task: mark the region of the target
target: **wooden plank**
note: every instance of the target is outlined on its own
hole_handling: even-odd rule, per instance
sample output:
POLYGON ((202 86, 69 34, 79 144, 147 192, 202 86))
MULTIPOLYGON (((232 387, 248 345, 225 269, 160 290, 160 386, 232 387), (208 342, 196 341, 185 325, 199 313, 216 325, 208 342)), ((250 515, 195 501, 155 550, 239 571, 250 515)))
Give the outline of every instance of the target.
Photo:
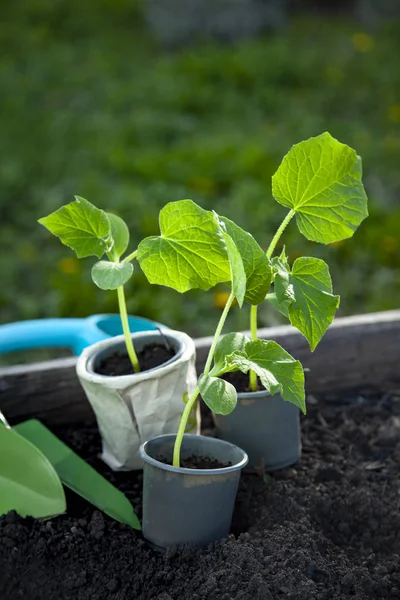
POLYGON ((81 386, 75 372, 76 358, 65 358, 26 365, 19 365, 0 369, 0 408, 8 420, 12 423, 18 422, 27 418, 35 417, 50 425, 94 419, 94 415, 81 386))
MULTIPOLYGON (((306 377, 308 394, 370 393, 400 390, 400 310, 341 318, 335 321, 314 353, 310 352, 306 339, 290 326, 283 326, 259 330, 260 338, 275 340, 310 369, 306 377)), ((85 397, 75 373, 76 358, 65 358, 28 365, 0 368, 0 408, 12 423, 34 416, 49 424, 69 423, 94 418, 90 406, 85 397)), ((198 373, 202 371, 212 338, 207 337, 196 340, 198 373)))
MULTIPOLYGON (((400 390, 400 310, 395 310, 340 318, 335 320, 314 352, 310 351, 307 341, 300 333, 289 325, 269 328, 259 330, 259 336, 264 339, 272 339, 281 344, 288 352, 301 361, 304 367, 310 369, 306 374, 306 389, 308 394, 335 394, 355 392, 370 393, 400 390)), ((199 363, 203 365, 212 338, 203 338, 196 341, 199 363)))

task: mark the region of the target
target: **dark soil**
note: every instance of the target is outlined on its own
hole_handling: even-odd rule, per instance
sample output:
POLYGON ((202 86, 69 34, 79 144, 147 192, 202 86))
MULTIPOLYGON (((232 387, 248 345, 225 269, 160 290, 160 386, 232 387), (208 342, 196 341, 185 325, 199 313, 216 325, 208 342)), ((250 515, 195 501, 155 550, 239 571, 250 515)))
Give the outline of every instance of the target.
MULTIPOLYGON (((151 550, 138 532, 112 521, 72 493, 68 494, 68 516, 56 518, 43 523, 11 514, 0 519, 0 600, 349 600, 398 600, 400 596, 400 397, 386 396, 376 400, 354 397, 335 402, 310 398, 308 416, 302 421, 304 450, 301 463, 270 476, 242 475, 231 536, 200 552, 190 548, 171 548, 164 554, 151 550)), ((96 456, 100 450, 100 439, 94 425, 55 431, 80 454, 125 492, 140 516, 142 474, 112 473, 96 456)), ((205 426, 212 435, 210 418, 206 417, 205 426)))
MULTIPOLYGON (((140 365, 141 371, 146 371, 159 366, 165 363, 175 356, 176 353, 173 349, 163 345, 153 343, 145 346, 141 351, 137 353, 138 359, 140 365)), ((117 352, 102 361, 96 370, 98 374, 110 376, 130 375, 134 373, 131 362, 126 352, 117 352)))
MULTIPOLYGON (((209 457, 199 456, 194 455, 185 459, 181 459, 180 464, 181 468, 186 468, 198 470, 205 469, 218 469, 226 467, 231 466, 232 462, 224 463, 209 457)), ((161 456, 157 456, 156 459, 164 464, 171 464, 171 461, 161 456)))
MULTIPOLYGON (((233 372, 224 374, 223 378, 234 386, 237 392, 250 392, 249 383, 249 374, 245 374, 239 371, 237 372, 233 372)), ((258 387, 260 391, 265 389, 261 382, 257 377, 258 387)))

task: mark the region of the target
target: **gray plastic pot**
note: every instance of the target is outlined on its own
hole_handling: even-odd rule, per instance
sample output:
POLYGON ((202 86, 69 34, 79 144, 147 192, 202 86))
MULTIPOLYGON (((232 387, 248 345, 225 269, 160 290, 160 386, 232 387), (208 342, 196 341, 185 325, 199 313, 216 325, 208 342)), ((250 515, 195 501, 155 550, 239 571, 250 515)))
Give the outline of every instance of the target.
POLYGON ((183 459, 193 456, 209 457, 231 465, 216 469, 201 469, 179 468, 160 462, 160 458, 171 462, 176 434, 159 436, 144 443, 138 451, 144 463, 142 530, 144 537, 156 547, 163 548, 173 545, 190 544, 201 547, 225 537, 229 534, 236 495, 241 472, 248 460, 246 453, 235 445, 214 438, 185 434, 182 443, 181 455, 183 459))
POLYGON ((299 409, 291 403, 284 401, 279 394, 272 396, 265 390, 257 392, 238 393, 238 402, 234 411, 227 416, 213 415, 218 438, 234 443, 241 447, 247 452, 249 459, 246 471, 264 470, 268 472, 284 468, 299 461, 301 454, 301 439, 299 409))

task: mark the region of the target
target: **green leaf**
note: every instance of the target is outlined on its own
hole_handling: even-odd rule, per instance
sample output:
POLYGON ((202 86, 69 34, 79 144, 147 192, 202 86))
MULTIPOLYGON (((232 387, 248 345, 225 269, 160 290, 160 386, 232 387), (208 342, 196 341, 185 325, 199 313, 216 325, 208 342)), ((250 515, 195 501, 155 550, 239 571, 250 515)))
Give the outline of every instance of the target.
POLYGON ((126 250, 129 244, 130 237, 129 230, 124 220, 120 217, 112 213, 107 212, 106 214, 110 223, 111 227, 111 232, 112 238, 114 243, 111 252, 112 256, 115 261, 119 260, 119 259, 126 250))
POLYGON ((225 217, 220 217, 220 220, 225 224, 226 230, 235 243, 241 255, 247 280, 246 287, 245 301, 252 305, 256 305, 263 302, 271 284, 271 269, 270 264, 265 254, 252 235, 242 229, 233 222, 225 217))
POLYGON ((283 315, 287 318, 289 318, 289 313, 288 311, 291 301, 289 301, 279 302, 278 300, 275 292, 267 294, 267 295, 265 299, 277 310, 283 315))
POLYGON ((46 227, 50 232, 60 238, 61 242, 74 250, 79 258, 95 255, 100 258, 105 252, 111 252, 113 245, 113 241, 111 233, 111 224, 105 212, 97 208, 93 204, 82 198, 76 196, 76 200, 52 213, 46 217, 39 219, 39 223, 46 227))
POLYGON ((255 372, 268 392, 272 395, 279 391, 284 400, 288 401, 296 405, 305 413, 306 409, 305 405, 304 374, 302 366, 300 362, 296 360, 279 345, 275 341, 258 340, 247 342, 243 351, 236 351, 226 358, 226 365, 230 371, 240 371, 247 374, 250 370, 255 372))
POLYGON ((32 419, 19 424, 14 428, 21 435, 41 450, 53 466, 63 483, 69 488, 108 515, 119 522, 125 523, 136 529, 140 529, 140 523, 133 509, 132 505, 123 493, 116 488, 70 449, 53 434, 39 421, 32 419))
POLYGON ((311 350, 314 350, 332 322, 340 302, 340 297, 332 294, 332 285, 328 266, 322 259, 303 257, 295 260, 291 272, 288 264, 285 268, 282 264, 275 277, 275 290, 277 298, 280 303, 289 303, 288 314, 291 324, 299 330, 308 340, 311 350))
POLYGON ((284 248, 280 256, 272 258, 271 262, 274 279, 274 283, 276 300, 274 300, 288 310, 289 307, 295 300, 293 285, 290 279, 290 268, 284 248))
POLYGON ((218 283, 231 281, 231 272, 224 238, 218 219, 214 213, 203 209, 190 200, 183 200, 169 203, 161 210, 159 219, 161 236, 147 238, 139 244, 137 258, 141 267, 150 283, 168 286, 182 292, 195 288, 207 290, 218 283))
POLYGON ((0 424, 0 490, 0 515, 14 510, 23 517, 28 516, 39 518, 54 516, 65 512, 66 506, 64 491, 58 475, 46 457, 35 446, 15 432, 5 427, 0 424))
POLYGON ((237 300, 239 307, 242 307, 246 291, 246 275, 241 256, 237 247, 233 240, 228 234, 224 233, 224 237, 230 266, 232 291, 237 300))
POLYGON ((123 285, 129 280, 133 272, 133 265, 130 263, 123 263, 111 262, 102 260, 94 264, 92 268, 91 275, 94 282, 101 290, 114 290, 123 285))
POLYGON ((251 339, 241 333, 229 333, 220 339, 216 347, 214 355, 214 366, 210 373, 212 375, 222 374, 225 370, 226 357, 236 351, 243 351, 247 342, 251 339))
POLYGON ((216 414, 226 415, 232 412, 236 406, 237 402, 237 393, 233 385, 226 381, 209 375, 202 374, 199 379, 199 387, 202 398, 209 408, 216 414))
POLYGON ((297 223, 300 231, 307 239, 326 244, 351 237, 362 221, 368 216, 367 197, 362 182, 361 160, 353 149, 333 138, 329 133, 326 132, 318 136, 294 145, 285 157, 272 179, 273 195, 277 201, 295 211, 297 223))

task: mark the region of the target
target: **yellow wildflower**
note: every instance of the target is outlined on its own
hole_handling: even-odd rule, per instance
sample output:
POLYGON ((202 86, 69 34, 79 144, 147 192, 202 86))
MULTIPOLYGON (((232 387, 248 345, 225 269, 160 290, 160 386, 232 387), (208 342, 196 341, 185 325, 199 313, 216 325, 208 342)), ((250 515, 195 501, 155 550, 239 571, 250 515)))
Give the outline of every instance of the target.
POLYGON ((400 123, 400 104, 394 104, 389 107, 387 113, 387 117, 389 121, 396 124, 400 123))
POLYGON ((188 183, 189 186, 196 191, 206 195, 209 195, 215 192, 216 186, 214 181, 208 178, 204 177, 196 177, 189 180, 188 183))
POLYGON ((388 235, 384 235, 386 236, 383 236, 381 241, 381 245, 384 251, 389 254, 395 252, 398 247, 398 241, 394 236, 388 235))
POLYGON ((75 274, 79 272, 80 268, 80 264, 78 260, 76 258, 72 257, 65 257, 67 258, 62 258, 59 262, 59 269, 62 273, 67 274, 75 274))
POLYGON ((353 33, 352 39, 353 45, 356 51, 363 53, 369 52, 374 46, 374 40, 371 36, 363 32, 353 33))
POLYGON ((225 307, 230 295, 229 292, 221 291, 214 293, 214 306, 219 309, 223 310, 225 307))

